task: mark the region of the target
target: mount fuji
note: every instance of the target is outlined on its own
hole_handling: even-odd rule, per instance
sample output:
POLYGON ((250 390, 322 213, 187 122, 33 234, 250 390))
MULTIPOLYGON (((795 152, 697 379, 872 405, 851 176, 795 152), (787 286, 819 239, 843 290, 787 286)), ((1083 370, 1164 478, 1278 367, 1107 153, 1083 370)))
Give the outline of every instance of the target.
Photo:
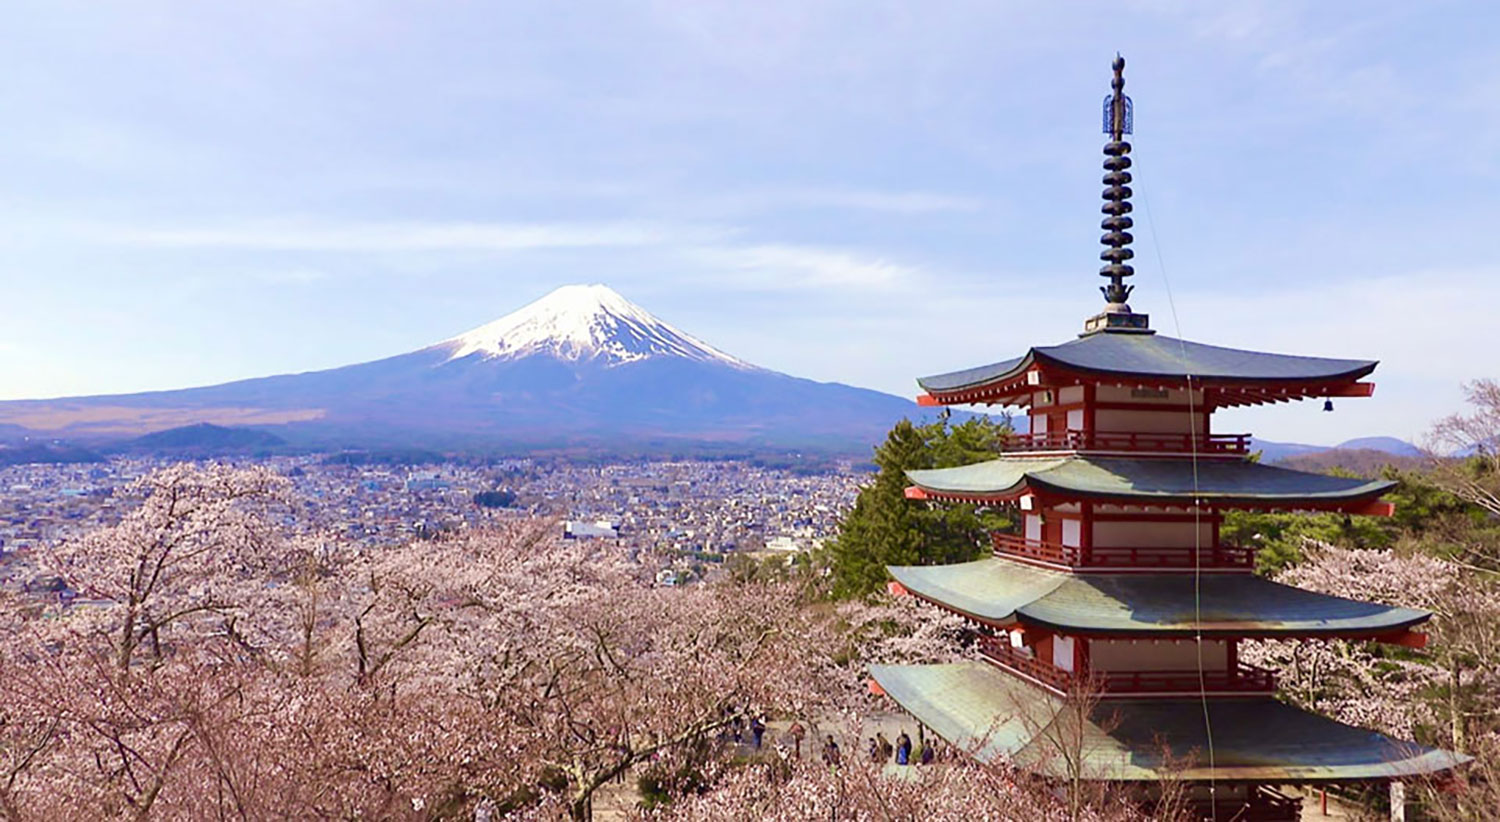
POLYGON ((872 390, 793 377, 750 364, 664 322, 604 285, 565 286, 502 318, 417 351, 341 368, 237 381, 213 386, 138 394, 0 402, 0 431, 100 443, 187 425, 249 426, 274 433, 296 447, 392 447, 513 452, 547 449, 642 453, 758 449, 792 449, 867 454, 897 419, 919 413, 915 402, 872 390))

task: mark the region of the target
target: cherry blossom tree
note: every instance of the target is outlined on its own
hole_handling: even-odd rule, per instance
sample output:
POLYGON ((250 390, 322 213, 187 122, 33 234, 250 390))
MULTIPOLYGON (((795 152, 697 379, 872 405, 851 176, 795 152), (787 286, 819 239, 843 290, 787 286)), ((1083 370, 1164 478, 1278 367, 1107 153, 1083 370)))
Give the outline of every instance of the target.
POLYGON ((1454 414, 1437 421, 1428 438, 1434 450, 1458 457, 1434 460, 1433 478, 1452 493, 1496 516, 1500 516, 1500 380, 1481 379, 1465 384, 1464 391, 1472 410, 1469 414, 1454 414))
POLYGON ((223 617, 238 608, 275 551, 275 535, 266 515, 271 507, 285 500, 287 482, 264 468, 239 469, 218 465, 201 469, 185 463, 148 474, 126 488, 124 498, 139 503, 118 524, 95 531, 82 539, 66 541, 42 553, 40 567, 61 577, 70 587, 96 603, 73 618, 74 629, 94 631, 107 638, 117 668, 123 671, 138 661, 142 644, 148 646, 151 664, 161 664, 167 633, 204 616, 223 617))
POLYGON ((1308 544, 1306 561, 1280 574, 1278 581, 1334 595, 1434 611, 1434 619, 1423 628, 1432 637, 1426 649, 1418 650, 1344 641, 1251 643, 1244 651, 1247 661, 1278 669, 1282 693, 1298 704, 1347 722, 1409 739, 1423 729, 1445 728, 1444 738, 1431 740, 1464 752, 1469 746, 1470 724, 1492 722, 1500 712, 1500 594, 1494 582, 1448 561, 1416 553, 1339 548, 1331 545, 1308 544))
POLYGON ((908 766, 897 777, 878 765, 853 758, 834 768, 810 761, 773 756, 747 765, 725 770, 713 791, 687 798, 652 815, 657 818, 690 822, 730 819, 761 819, 770 822, 815 819, 891 820, 904 819, 976 819, 1027 822, 1073 818, 1086 822, 1110 822, 1143 818, 1133 806, 1124 802, 1080 809, 1077 816, 1070 817, 1067 803, 1042 783, 1003 765, 984 766, 968 760, 947 762, 932 766, 908 766))
POLYGON ((278 528, 286 486, 265 470, 177 466, 145 478, 130 491, 137 504, 119 523, 49 552, 45 559, 88 604, 6 602, 1 614, 13 638, 0 651, 0 810, 9 818, 198 818, 210 806, 223 816, 417 817, 462 815, 480 804, 500 810, 551 808, 585 819, 599 786, 654 758, 704 755, 718 729, 747 712, 810 718, 848 695, 850 673, 833 659, 839 623, 827 609, 808 607, 797 584, 699 585, 681 589, 656 589, 606 549, 556 538, 553 523, 513 521, 482 531, 364 552, 317 534, 290 536, 278 528))

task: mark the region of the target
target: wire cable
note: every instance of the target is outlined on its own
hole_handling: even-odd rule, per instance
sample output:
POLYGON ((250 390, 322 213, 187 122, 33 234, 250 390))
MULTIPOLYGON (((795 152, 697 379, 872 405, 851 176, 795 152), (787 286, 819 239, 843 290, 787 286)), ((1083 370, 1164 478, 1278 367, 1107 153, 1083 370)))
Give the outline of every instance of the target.
POLYGON ((1216 801, 1215 760, 1212 723, 1208 700, 1204 665, 1202 623, 1202 591, 1201 531, 1202 501, 1200 495, 1198 430, 1195 417, 1194 384, 1184 339, 1153 216, 1146 193, 1137 185, 1146 216, 1169 308, 1179 345, 1186 386, 1189 439, 1193 482, 1194 608, 1194 623, 1200 703, 1203 716, 1207 746, 1209 795, 1211 807, 1216 801))

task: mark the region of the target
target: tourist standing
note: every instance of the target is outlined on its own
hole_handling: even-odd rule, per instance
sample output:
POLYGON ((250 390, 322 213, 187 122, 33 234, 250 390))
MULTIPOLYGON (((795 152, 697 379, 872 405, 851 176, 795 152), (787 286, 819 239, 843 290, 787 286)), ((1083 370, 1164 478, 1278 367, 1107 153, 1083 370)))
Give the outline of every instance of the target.
POLYGON ((788 730, 793 740, 794 746, 794 754, 796 758, 800 759, 801 753, 801 745, 806 732, 805 728, 798 722, 794 722, 788 730))
POLYGON ((839 748, 833 737, 830 733, 826 738, 826 740, 823 751, 823 761, 831 767, 835 767, 839 764, 840 758, 840 753, 839 748))
POLYGON ((899 736, 896 745, 896 752, 897 764, 902 765, 908 765, 910 762, 910 756, 912 749, 912 743, 910 738, 903 730, 899 736))

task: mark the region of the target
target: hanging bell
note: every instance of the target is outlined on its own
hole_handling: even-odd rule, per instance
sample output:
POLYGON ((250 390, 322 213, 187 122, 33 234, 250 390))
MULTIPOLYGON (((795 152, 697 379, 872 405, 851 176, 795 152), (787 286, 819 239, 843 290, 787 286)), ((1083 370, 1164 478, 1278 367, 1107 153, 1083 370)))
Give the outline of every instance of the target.
POLYGON ((1332 412, 1334 409, 1333 403, 1331 399, 1326 399, 1323 408, 1324 412, 1332 412))

